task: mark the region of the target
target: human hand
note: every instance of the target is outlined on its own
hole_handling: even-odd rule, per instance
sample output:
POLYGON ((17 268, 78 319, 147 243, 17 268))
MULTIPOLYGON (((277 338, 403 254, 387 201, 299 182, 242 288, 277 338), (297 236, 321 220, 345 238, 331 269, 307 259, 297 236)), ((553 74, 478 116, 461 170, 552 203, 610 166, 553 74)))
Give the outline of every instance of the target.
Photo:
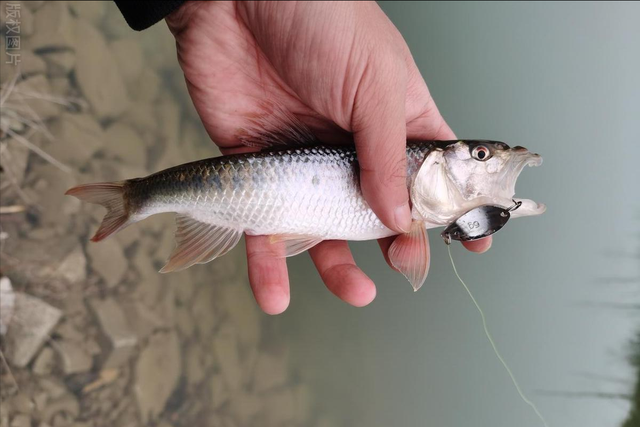
MULTIPOLYGON (((411 217, 406 180, 406 162, 405 149, 407 139, 456 139, 440 114, 400 33, 374 2, 187 2, 165 20, 176 39, 178 58, 184 73, 190 95, 208 133, 225 154, 252 151, 240 143, 238 131, 249 125, 249 115, 255 114, 266 101, 274 101, 312 128, 320 139, 328 143, 345 140, 352 133, 360 166, 362 192, 367 202, 386 226, 400 233, 410 229, 411 217)), ((367 306, 375 297, 375 285, 355 264, 347 243, 343 241, 324 241, 309 251, 313 261, 327 287, 338 297, 355 306, 367 306)), ((268 236, 246 236, 249 278, 257 302, 266 313, 275 314, 284 311, 289 303, 289 284, 286 260, 273 256, 268 236)), ((491 238, 465 244, 470 251, 484 252, 491 246, 491 238)), ((388 263, 387 251, 393 240, 393 237, 378 241, 388 263)))

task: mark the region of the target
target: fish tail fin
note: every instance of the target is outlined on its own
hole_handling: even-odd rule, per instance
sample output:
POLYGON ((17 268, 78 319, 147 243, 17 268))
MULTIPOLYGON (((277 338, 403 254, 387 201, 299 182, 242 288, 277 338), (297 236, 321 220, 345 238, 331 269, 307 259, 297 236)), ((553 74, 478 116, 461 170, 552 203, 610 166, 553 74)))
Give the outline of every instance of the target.
POLYGON ((116 182, 95 183, 80 185, 70 189, 64 194, 73 196, 83 201, 105 207, 107 211, 98 230, 91 239, 94 243, 104 239, 136 221, 132 219, 127 209, 124 198, 124 189, 125 181, 116 182))

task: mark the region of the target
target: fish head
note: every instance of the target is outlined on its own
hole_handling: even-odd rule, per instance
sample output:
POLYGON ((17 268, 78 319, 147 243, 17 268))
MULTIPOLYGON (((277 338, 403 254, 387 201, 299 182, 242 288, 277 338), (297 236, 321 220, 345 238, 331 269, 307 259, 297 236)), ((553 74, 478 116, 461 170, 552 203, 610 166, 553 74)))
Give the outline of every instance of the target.
MULTIPOLYGON (((412 187, 412 200, 417 216, 427 221, 440 225, 447 224, 469 210, 484 205, 494 205, 507 208, 513 205, 516 181, 525 166, 538 166, 542 164, 542 159, 539 155, 519 146, 513 148, 502 142, 473 140, 456 142, 435 150, 428 155, 417 174, 412 187)), ((547 207, 527 199, 514 199, 522 202, 521 207, 512 212, 512 217, 535 215, 543 213, 547 207)))

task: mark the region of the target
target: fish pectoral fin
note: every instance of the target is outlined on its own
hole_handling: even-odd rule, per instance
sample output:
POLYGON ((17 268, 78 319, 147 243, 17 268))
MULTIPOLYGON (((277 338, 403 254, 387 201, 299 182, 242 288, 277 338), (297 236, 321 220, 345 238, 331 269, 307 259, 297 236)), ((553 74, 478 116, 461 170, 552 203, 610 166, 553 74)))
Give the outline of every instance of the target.
POLYGON ((159 272, 164 273, 178 271, 185 269, 195 264, 201 264, 209 262, 216 258, 225 254, 237 244, 243 234, 241 230, 234 229, 206 223, 197 220, 186 215, 178 214, 176 217, 176 224, 177 228, 175 236, 176 240, 176 246, 165 266, 159 272))
POLYGON ((322 241, 324 239, 318 237, 301 235, 288 234, 284 235, 274 235, 270 236, 270 241, 273 245, 281 242, 284 243, 284 257, 289 257, 297 255, 313 247, 322 241))
POLYGON ((427 276, 430 263, 430 253, 427 232, 423 222, 417 221, 413 221, 410 232, 405 234, 399 235, 393 242, 388 251, 388 255, 392 265, 402 273, 409 280, 415 292, 421 287, 427 276))
POLYGON ((247 118, 248 125, 241 129, 237 136, 240 141, 245 145, 252 147, 264 148, 277 147, 291 147, 312 146, 319 145, 320 142, 310 129, 295 116, 280 105, 273 102, 264 101, 260 105, 260 112, 253 114, 247 118))

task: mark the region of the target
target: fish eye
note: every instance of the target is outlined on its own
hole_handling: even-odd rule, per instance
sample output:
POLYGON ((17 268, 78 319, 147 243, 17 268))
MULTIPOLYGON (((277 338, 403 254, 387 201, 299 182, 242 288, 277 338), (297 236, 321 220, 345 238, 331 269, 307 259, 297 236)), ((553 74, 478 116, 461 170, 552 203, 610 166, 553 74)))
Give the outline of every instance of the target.
POLYGON ((485 146, 484 145, 481 145, 474 147, 471 153, 471 156, 475 159, 480 161, 484 161, 488 160, 491 156, 490 150, 485 146))

